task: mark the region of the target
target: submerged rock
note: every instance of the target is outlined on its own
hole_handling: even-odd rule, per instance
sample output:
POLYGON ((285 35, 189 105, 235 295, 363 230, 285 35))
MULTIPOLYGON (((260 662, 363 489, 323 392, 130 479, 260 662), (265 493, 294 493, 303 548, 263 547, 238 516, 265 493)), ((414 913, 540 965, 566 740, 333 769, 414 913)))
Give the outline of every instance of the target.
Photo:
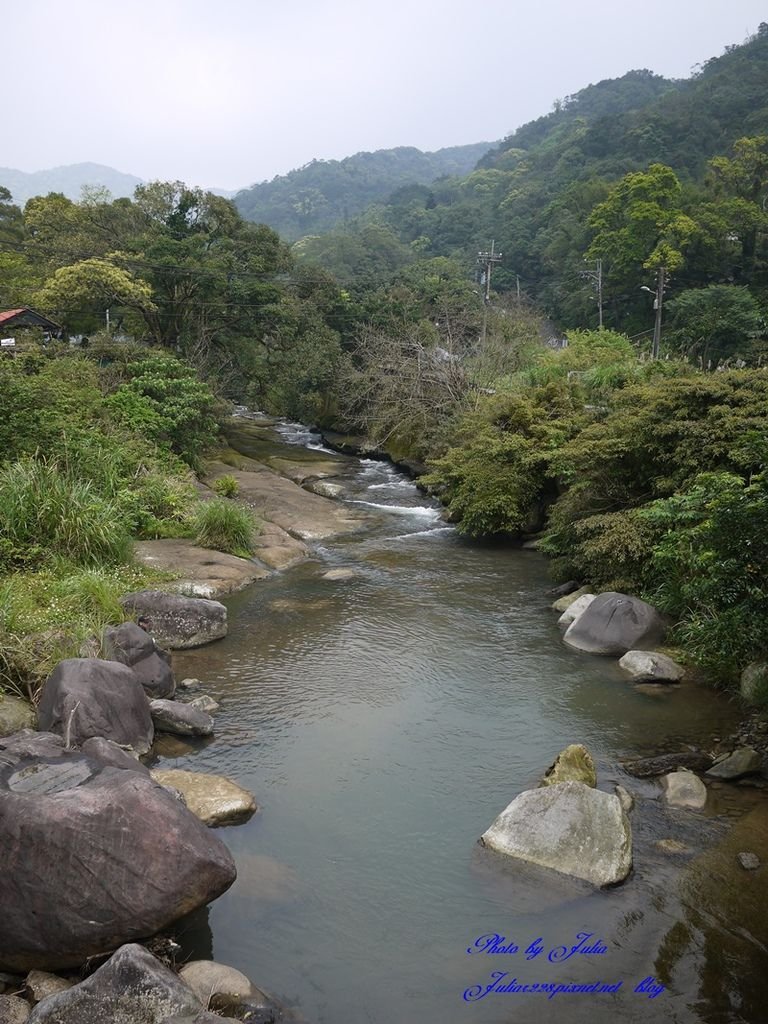
POLYGON ((635 597, 613 592, 599 594, 585 611, 570 625, 563 639, 568 646, 586 653, 609 656, 622 656, 632 649, 656 646, 663 639, 665 627, 662 619, 653 607, 635 597))
POLYGON ((749 871, 756 870, 760 867, 760 860, 758 856, 752 852, 739 852, 737 858, 742 868, 749 871))
POLYGON ((712 766, 712 756, 700 752, 684 751, 675 753, 666 754, 625 763, 624 767, 627 772, 637 778, 647 778, 664 774, 679 768, 686 768, 692 771, 705 771, 712 766))
POLYGON ((135 1024, 157 1024, 174 1015, 195 1019, 203 1010, 202 1004, 183 980, 140 945, 129 944, 123 946, 89 978, 65 992, 49 997, 35 1007, 29 1019, 29 1024, 135 1024))
POLYGON ((209 736, 213 734, 214 728, 214 721, 210 715, 191 704, 167 700, 152 700, 149 705, 152 719, 157 730, 184 736, 209 736))
POLYGON ((140 773, 108 767, 79 753, 62 752, 58 758, 24 759, 0 771, 0 939, 0 967, 12 970, 51 970, 78 965, 127 941, 148 937, 224 892, 234 882, 236 868, 227 848, 188 811, 150 778, 140 773))
POLYGON ((152 637, 134 622, 126 622, 116 627, 107 627, 104 631, 104 646, 107 659, 127 666, 133 669, 149 698, 162 698, 174 696, 175 682, 168 655, 157 647, 152 637))
POLYGON ((694 774, 687 770, 679 770, 664 776, 661 781, 665 791, 665 799, 670 806, 700 809, 705 806, 707 799, 707 789, 703 782, 694 774))
POLYGON ((36 721, 36 715, 34 710, 28 702, 19 698, 0 692, 0 737, 8 736, 28 728, 34 728, 36 721))
POLYGON ((144 690, 132 669, 115 662, 90 659, 68 659, 59 663, 44 684, 39 707, 39 725, 42 730, 58 733, 69 739, 72 745, 79 746, 91 737, 102 737, 133 748, 139 755, 151 750, 154 733, 149 707, 144 690))
POLYGON ((283 1020, 282 1008, 275 1000, 256 986, 240 971, 213 961, 192 961, 181 968, 180 975, 195 993, 202 1003, 214 1010, 232 1013, 237 1019, 265 1023, 283 1020))
POLYGON ((683 678, 685 673, 683 668, 666 655, 656 652, 631 650, 627 652, 619 661, 619 667, 632 676, 632 681, 636 683, 677 683, 683 678))
POLYGON ((497 818, 481 838, 482 844, 501 853, 587 881, 599 887, 618 884, 626 878, 632 867, 632 841, 630 824, 618 798, 578 782, 565 782, 561 784, 521 793, 497 818))
POLYGON ((158 644, 172 650, 196 647, 224 637, 227 632, 227 614, 225 606, 217 601, 166 593, 155 590, 145 590, 124 595, 119 601, 128 614, 144 616, 151 620, 153 636, 158 644))
POLYGON ((241 823, 249 819, 257 809, 255 799, 252 794, 229 779, 220 775, 172 769, 152 771, 152 778, 162 786, 171 787, 181 793, 189 810, 205 824, 212 827, 216 826, 241 823))
POLYGON ((564 782, 571 781, 580 782, 592 788, 596 787, 597 779, 594 761, 586 747, 581 744, 572 744, 559 753, 555 761, 547 771, 540 785, 542 787, 554 785, 564 782))

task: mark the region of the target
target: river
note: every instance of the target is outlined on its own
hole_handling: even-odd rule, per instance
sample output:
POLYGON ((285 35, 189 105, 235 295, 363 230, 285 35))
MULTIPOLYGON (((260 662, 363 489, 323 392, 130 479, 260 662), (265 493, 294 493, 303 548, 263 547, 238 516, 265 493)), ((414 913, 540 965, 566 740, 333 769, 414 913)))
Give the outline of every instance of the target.
MULTIPOLYGON (((765 1020, 764 936, 741 919, 737 895, 753 882, 738 865, 723 868, 733 886, 724 910, 715 905, 706 857, 726 840, 730 825, 766 802, 758 791, 725 785, 712 789, 705 813, 667 810, 656 782, 631 779, 621 770, 621 760, 691 745, 709 747, 736 726, 738 709, 713 692, 687 685, 654 692, 629 685, 613 660, 580 656, 561 645, 545 559, 539 553, 464 541, 415 485, 386 463, 339 457, 341 499, 372 514, 362 531, 316 547, 313 559, 227 599, 231 632, 221 643, 173 656, 177 677, 196 676, 222 705, 212 742, 166 749, 163 766, 225 773, 254 792, 261 810, 248 824, 220 831, 238 863, 238 880, 219 901, 184 922, 180 938, 186 953, 231 963, 316 1024, 428 1024, 638 1021, 721 1022, 765 1020), (481 833, 520 790, 533 787, 561 748, 572 742, 586 743, 596 759, 601 789, 621 781, 634 795, 634 871, 624 886, 597 892, 561 876, 505 862, 476 845, 481 833), (519 983, 622 983, 617 993, 495 993, 468 1002, 464 991, 489 984, 496 971, 519 983), (519 946, 520 952, 492 956, 466 952, 479 936, 491 933, 519 946), (580 932, 602 942, 608 952, 549 959, 549 950, 577 944, 580 932), (634 990, 648 977, 665 986, 658 995, 634 990), (350 579, 323 579, 329 567, 353 570, 350 579), (543 951, 526 961, 524 951, 538 938, 543 951), (656 844, 669 838, 679 844, 671 853, 656 844)), ((319 438, 296 425, 280 425, 274 444, 321 448, 319 438)))

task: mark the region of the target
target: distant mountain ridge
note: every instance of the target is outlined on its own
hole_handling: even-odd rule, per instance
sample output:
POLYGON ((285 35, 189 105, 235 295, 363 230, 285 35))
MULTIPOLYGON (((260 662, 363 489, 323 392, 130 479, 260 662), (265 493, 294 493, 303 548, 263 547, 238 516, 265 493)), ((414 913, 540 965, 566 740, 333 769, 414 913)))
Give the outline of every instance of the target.
POLYGON ((131 197, 137 185, 144 183, 140 177, 119 171, 111 167, 91 162, 85 162, 32 172, 26 172, 10 168, 0 168, 0 185, 9 189, 16 204, 23 205, 31 197, 58 191, 74 201, 81 199, 81 190, 84 185, 106 187, 115 198, 131 197))
POLYGON ((472 144, 445 148, 432 152, 425 152, 413 147, 399 147, 355 154, 340 160, 314 160, 302 167, 237 192, 234 202, 245 219, 269 225, 290 242, 307 235, 326 232, 354 217, 371 204, 382 201, 404 185, 428 184, 443 176, 463 176, 470 172, 481 157, 499 143, 480 142, 472 144))

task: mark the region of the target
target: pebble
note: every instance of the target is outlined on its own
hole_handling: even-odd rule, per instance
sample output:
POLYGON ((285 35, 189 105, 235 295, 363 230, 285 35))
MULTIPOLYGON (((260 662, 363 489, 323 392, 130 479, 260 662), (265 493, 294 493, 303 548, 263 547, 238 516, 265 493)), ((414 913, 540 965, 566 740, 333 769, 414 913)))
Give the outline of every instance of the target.
POLYGON ((754 870, 760 867, 760 861, 757 855, 751 852, 740 852, 737 856, 742 868, 749 871, 754 870))

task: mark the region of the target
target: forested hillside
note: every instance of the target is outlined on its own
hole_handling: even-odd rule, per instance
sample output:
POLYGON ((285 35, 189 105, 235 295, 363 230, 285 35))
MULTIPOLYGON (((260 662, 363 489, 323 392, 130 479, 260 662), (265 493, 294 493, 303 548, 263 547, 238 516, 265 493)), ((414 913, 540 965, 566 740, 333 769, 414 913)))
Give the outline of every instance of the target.
POLYGON ((0 168, 0 186, 8 189, 15 203, 21 205, 34 196, 58 192, 73 200, 79 200, 84 186, 107 189, 115 198, 130 197, 137 186, 142 183, 142 179, 107 166, 93 163, 79 163, 33 172, 25 172, 9 168, 0 168))
POLYGON ((350 280, 350 267, 374 264, 378 273, 384 249, 393 270, 416 257, 446 256, 458 259, 469 270, 493 237, 504 256, 493 281, 499 290, 515 288, 519 277, 523 293, 564 324, 597 326, 597 307, 588 282, 580 275, 586 258, 603 260, 605 323, 634 333, 648 327, 653 315, 641 286, 655 286, 655 268, 643 265, 663 236, 682 255, 668 284, 668 297, 711 283, 749 285, 757 295, 767 288, 764 210, 768 123, 768 26, 763 25, 756 36, 709 61, 686 82, 670 82, 643 70, 588 87, 557 106, 552 113, 519 129, 483 159, 470 175, 401 189, 384 204, 368 210, 352 229, 302 244, 302 252, 350 280), (609 210, 601 206, 618 187, 629 188, 640 205, 628 212, 626 223, 612 223, 613 240, 630 241, 637 259, 629 273, 605 231, 609 210), (646 175, 654 164, 671 170, 650 172, 652 178, 621 179, 634 172, 646 175), (673 239, 668 230, 678 213, 688 219, 676 223, 683 234, 673 239), (733 148, 744 136, 758 141, 733 148), (645 200, 657 204, 651 211, 642 207, 645 200))
POLYGON ((402 185, 428 183, 442 176, 467 174, 493 143, 480 143, 446 148, 433 152, 422 152, 413 146, 359 153, 341 160, 314 160, 303 167, 240 191, 235 198, 236 205, 245 219, 270 226, 290 242, 305 235, 325 232, 357 215, 370 204, 384 199, 402 185))

